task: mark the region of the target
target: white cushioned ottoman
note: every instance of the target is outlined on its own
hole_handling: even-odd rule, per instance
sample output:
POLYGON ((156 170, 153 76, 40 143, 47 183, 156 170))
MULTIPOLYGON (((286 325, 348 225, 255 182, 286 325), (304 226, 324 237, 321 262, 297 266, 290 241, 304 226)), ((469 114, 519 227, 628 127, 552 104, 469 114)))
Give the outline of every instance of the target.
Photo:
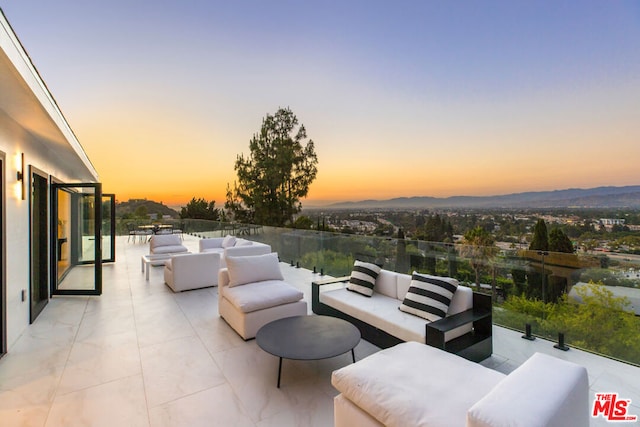
POLYGON ((381 351, 332 373, 332 384, 347 399, 379 422, 387 426, 464 426, 468 409, 485 395, 506 376, 505 375, 436 348, 415 342, 407 342, 381 351))

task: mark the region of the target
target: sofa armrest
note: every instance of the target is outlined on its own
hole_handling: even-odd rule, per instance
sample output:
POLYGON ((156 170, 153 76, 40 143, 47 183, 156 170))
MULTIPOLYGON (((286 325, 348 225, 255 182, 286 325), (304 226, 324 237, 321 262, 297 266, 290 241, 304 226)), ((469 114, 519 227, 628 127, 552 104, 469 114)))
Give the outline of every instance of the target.
POLYGON ((320 287, 322 286, 335 284, 340 283, 348 282, 351 276, 342 276, 344 277, 333 278, 333 277, 325 279, 312 282, 312 311, 317 314, 328 314, 321 307, 319 298, 320 294, 320 287))
POLYGON ((467 427, 481 427, 501 425, 516 425, 526 427, 534 426, 563 427, 576 427, 589 425, 589 385, 587 371, 582 366, 541 353, 536 353, 498 384, 486 395, 469 409, 467 415, 467 427))
POLYGON ((473 299, 473 308, 457 314, 449 316, 434 322, 430 322, 425 325, 426 344, 440 349, 460 355, 470 360, 478 362, 490 356, 492 352, 492 305, 491 296, 474 292, 473 299), (445 334, 466 324, 472 324, 472 331, 446 342, 445 334))
POLYGON ((218 289, 219 293, 221 292, 222 288, 229 285, 230 279, 227 267, 224 268, 220 268, 218 272, 218 289))
POLYGON ((478 321, 479 320, 487 318, 491 315, 491 311, 483 308, 475 308, 450 316, 446 317, 436 321, 427 324, 428 330, 431 329, 443 333, 454 329, 460 326, 478 321))
POLYGON ((317 286, 321 286, 338 283, 344 282, 348 282, 350 280, 350 276, 342 276, 344 277, 333 278, 333 277, 325 279, 312 282, 312 286, 316 285, 317 286))

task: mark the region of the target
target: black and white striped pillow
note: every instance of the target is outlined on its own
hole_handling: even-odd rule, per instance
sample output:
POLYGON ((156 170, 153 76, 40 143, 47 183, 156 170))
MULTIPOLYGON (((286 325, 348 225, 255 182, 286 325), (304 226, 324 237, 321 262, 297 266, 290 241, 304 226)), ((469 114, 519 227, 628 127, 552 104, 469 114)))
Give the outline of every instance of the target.
POLYGON ((414 272, 409 289, 403 301, 399 307, 400 310, 426 319, 430 321, 435 321, 445 317, 452 299, 457 289, 458 283, 455 279, 427 275, 414 272))
POLYGON ((356 260, 347 287, 348 290, 356 292, 369 297, 373 295, 374 286, 381 269, 378 265, 370 263, 363 262, 356 260))

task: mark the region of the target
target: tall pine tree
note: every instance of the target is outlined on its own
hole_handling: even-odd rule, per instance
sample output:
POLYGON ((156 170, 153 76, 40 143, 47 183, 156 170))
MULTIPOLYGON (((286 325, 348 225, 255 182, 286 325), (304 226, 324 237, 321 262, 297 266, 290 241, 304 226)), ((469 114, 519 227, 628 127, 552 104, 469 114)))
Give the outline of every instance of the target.
POLYGON ((532 241, 529 247, 530 250, 545 251, 549 251, 549 242, 546 224, 543 219, 539 219, 536 224, 534 228, 532 241))
POLYGON ((302 206, 300 200, 308 194, 309 187, 317 175, 317 157, 312 140, 304 141, 308 138, 303 124, 298 127, 298 119, 289 108, 281 108, 273 115, 267 114, 262 124, 260 132, 254 135, 250 142, 250 155, 246 158, 242 153, 238 156, 235 165, 238 179, 232 190, 228 185, 225 208, 231 211, 237 220, 265 225, 282 226, 293 222, 293 216, 301 210, 302 206))
POLYGON ((549 250, 555 252, 570 253, 574 253, 575 251, 574 247, 571 241, 565 233, 559 228, 553 228, 549 234, 549 250))

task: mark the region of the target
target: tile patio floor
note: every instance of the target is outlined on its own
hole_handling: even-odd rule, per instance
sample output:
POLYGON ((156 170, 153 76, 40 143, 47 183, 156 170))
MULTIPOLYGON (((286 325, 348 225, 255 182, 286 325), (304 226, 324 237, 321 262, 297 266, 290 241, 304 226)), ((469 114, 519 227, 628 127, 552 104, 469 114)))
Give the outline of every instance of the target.
MULTIPOLYGON (((328 360, 309 362, 283 361, 282 389, 276 389, 277 359, 259 349, 254 340, 244 342, 217 314, 217 287, 174 294, 163 282, 162 268, 153 266, 148 283, 141 272, 140 256, 148 251, 148 244, 128 243, 126 235, 117 239, 117 263, 104 266, 103 296, 97 297, 54 297, 34 324, 30 325, 5 357, 0 360, 0 426, 190 426, 333 426, 332 398, 337 394, 330 384, 331 371, 350 363, 350 353, 328 360)), ((620 396, 632 400, 632 414, 640 415, 640 369, 574 349, 564 352, 553 349, 553 343, 538 339, 532 342, 520 339, 521 333, 494 326, 494 355, 482 364, 508 374, 537 350, 584 365, 588 368, 592 401, 596 392, 618 392, 620 396)), ((282 264, 284 276, 303 291, 310 307, 310 283, 318 275, 282 264)), ((356 358, 361 359, 379 349, 363 340, 356 348, 356 358)), ((185 243, 192 252, 197 251, 197 238, 185 235, 185 243)), ((603 419, 592 419, 591 426, 608 425, 603 419)))

